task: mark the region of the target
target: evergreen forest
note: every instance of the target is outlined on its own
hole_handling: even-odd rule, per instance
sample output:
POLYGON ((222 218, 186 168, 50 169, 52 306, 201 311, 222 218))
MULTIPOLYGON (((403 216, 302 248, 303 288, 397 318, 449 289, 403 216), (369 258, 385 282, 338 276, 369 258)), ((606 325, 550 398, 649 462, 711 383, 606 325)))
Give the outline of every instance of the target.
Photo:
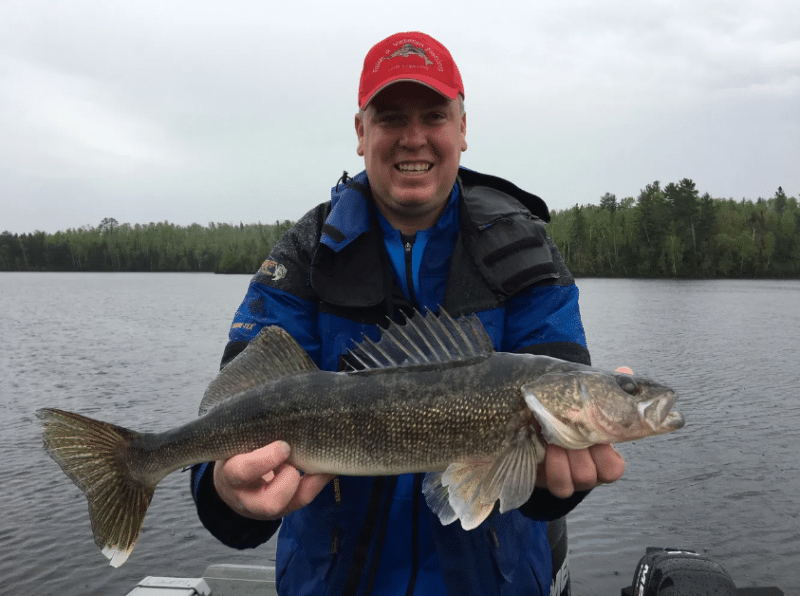
MULTIPOLYGON (((800 210, 797 197, 787 197, 780 186, 772 198, 752 200, 714 199, 707 192, 701 196, 691 179, 663 186, 657 181, 647 185, 638 196, 619 200, 609 192, 599 199, 599 205, 577 205, 565 211, 552 211, 548 229, 574 275, 581 277, 698 278, 800 278, 800 210)), ((105 217, 97 227, 86 226, 50 234, 39 231, 26 234, 0 233, 0 271, 112 271, 255 273, 279 237, 293 224, 289 220, 272 224, 193 224, 185 228, 168 222, 130 225, 105 217)))
POLYGON ((254 273, 265 259, 274 244, 293 223, 287 220, 270 225, 264 224, 235 225, 210 222, 206 228, 196 223, 184 228, 167 222, 142 225, 119 224, 114 218, 104 218, 97 227, 85 227, 48 234, 40 231, 20 235, 3 232, 0 236, 0 271, 85 271, 118 272, 185 272, 254 273))
POLYGON ((780 186, 772 198, 752 200, 714 199, 707 193, 700 195, 692 180, 685 179, 662 187, 658 181, 648 184, 635 199, 631 197, 618 201, 614 194, 606 193, 598 205, 578 206, 568 210, 551 213, 550 233, 574 275, 586 277, 595 276, 651 278, 800 278, 800 214, 797 197, 787 197, 780 186))

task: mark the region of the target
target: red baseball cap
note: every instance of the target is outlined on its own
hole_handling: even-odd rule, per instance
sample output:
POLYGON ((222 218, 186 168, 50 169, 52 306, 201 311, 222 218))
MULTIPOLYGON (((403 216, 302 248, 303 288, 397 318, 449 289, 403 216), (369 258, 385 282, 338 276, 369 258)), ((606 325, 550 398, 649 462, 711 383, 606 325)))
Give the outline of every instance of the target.
POLYGON ((448 50, 432 37, 420 32, 406 32, 395 34, 381 41, 371 48, 365 58, 359 85, 358 99, 359 107, 363 110, 375 95, 390 84, 401 81, 409 81, 421 83, 451 99, 455 99, 459 93, 464 97, 464 88, 458 68, 448 50))

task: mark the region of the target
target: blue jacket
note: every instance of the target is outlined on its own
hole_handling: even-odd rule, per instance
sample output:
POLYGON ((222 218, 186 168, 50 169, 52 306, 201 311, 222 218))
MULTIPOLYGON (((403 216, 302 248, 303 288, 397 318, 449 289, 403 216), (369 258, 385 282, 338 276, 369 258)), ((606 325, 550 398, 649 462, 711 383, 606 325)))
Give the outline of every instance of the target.
MULTIPOLYGON (((542 353, 589 364, 589 358, 579 312, 577 289, 554 244, 543 229, 550 216, 542 200, 503 180, 461 169, 446 209, 434 227, 407 239, 392 228, 373 205, 365 172, 332 190, 332 199, 306 214, 277 244, 252 281, 233 322, 223 359, 223 366, 244 348, 264 325, 278 325, 286 329, 324 370, 341 370, 349 348, 364 335, 378 339, 378 326, 389 317, 397 320, 414 309, 438 311, 440 305, 453 316, 476 312, 498 351, 542 353)), ((236 515, 215 494, 207 464, 193 469, 193 492, 201 521, 222 542, 236 548, 256 547, 270 538, 280 525, 277 556, 277 581, 279 594, 479 594, 484 595, 549 594, 553 571, 545 521, 565 515, 585 496, 584 492, 563 501, 538 488, 525 506, 501 515, 496 511, 478 528, 467 533, 457 522, 443 527, 427 506, 421 492, 421 475, 370 478, 342 476, 329 484, 311 504, 277 522, 257 522, 236 515)))

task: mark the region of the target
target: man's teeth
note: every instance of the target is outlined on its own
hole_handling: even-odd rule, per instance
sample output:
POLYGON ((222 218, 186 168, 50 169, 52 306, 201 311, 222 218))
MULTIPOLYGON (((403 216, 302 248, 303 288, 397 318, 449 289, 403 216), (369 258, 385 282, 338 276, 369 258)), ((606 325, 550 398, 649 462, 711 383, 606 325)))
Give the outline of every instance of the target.
POLYGON ((402 171, 426 171, 430 169, 431 165, 429 164, 398 164, 397 167, 402 171))

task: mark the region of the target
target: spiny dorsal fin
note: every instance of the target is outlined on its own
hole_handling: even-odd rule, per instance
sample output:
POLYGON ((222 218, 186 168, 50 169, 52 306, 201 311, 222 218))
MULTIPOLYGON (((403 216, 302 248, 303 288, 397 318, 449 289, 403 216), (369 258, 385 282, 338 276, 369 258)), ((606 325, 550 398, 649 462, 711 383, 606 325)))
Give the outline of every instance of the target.
POLYGON ((199 414, 203 415, 214 407, 234 396, 258 385, 284 377, 318 370, 316 365, 298 343, 282 328, 274 326, 262 328, 259 333, 237 357, 227 365, 209 385, 201 402, 199 414))
POLYGON ((443 310, 438 318, 431 310, 423 317, 418 311, 402 325, 392 322, 387 329, 381 329, 381 339, 376 343, 367 338, 354 349, 349 351, 352 372, 364 372, 400 368, 427 368, 440 364, 462 365, 485 359, 493 353, 493 346, 479 318, 475 314, 454 319, 443 310))

